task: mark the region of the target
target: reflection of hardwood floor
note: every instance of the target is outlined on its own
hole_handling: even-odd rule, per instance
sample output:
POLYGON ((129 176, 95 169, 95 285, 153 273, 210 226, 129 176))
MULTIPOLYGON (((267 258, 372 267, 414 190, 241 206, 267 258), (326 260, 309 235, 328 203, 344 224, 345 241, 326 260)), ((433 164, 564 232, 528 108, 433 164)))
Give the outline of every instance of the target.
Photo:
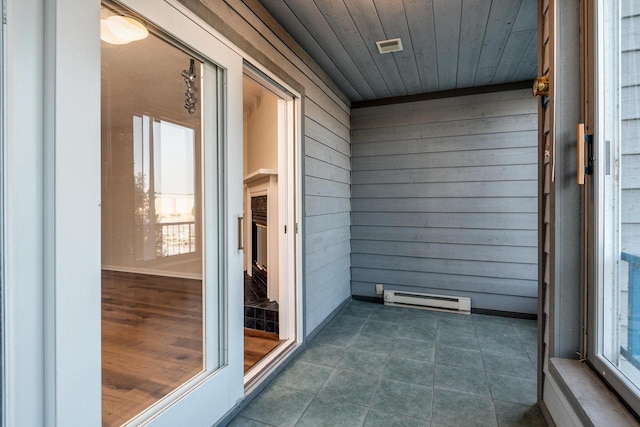
POLYGON ((202 335, 202 289, 200 280, 193 280, 104 271, 102 277, 102 405, 104 426, 120 425, 139 413, 191 378, 203 369, 202 335))
POLYGON ((278 346, 282 341, 278 340, 278 335, 275 334, 244 328, 244 371, 245 373, 252 367, 278 346))
MULTIPOLYGON (((138 414, 198 373, 203 369, 202 336, 202 296, 201 281, 116 272, 103 271, 102 278, 102 408, 103 426, 119 426, 138 414)), ((245 351, 244 368, 245 372, 281 343, 277 335, 245 329, 245 351)))

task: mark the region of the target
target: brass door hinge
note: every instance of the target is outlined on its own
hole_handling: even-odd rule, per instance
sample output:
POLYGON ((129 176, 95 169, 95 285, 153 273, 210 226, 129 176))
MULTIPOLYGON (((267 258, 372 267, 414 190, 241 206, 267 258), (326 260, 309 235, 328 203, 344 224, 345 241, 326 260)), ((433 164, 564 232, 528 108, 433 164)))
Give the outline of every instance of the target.
POLYGON ((548 96, 549 92, 550 83, 549 76, 542 76, 535 79, 533 85, 533 91, 532 89, 533 96, 548 96))

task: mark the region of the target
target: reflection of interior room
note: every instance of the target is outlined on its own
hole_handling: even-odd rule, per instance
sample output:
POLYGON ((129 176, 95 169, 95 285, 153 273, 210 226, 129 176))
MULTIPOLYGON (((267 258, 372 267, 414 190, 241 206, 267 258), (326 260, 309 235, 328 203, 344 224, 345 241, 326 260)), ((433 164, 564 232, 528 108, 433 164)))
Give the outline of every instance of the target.
MULTIPOLYGON (((185 94, 190 90, 197 94, 202 74, 202 64, 183 51, 152 34, 146 39, 127 44, 102 43, 102 373, 103 425, 121 425, 147 408, 203 370, 203 257, 202 220, 201 119, 200 105, 191 114, 185 106, 185 94)), ((103 7, 102 18, 111 13, 103 7)))
POLYGON ((278 282, 278 239, 277 235, 278 209, 278 97, 250 78, 245 76, 243 83, 244 129, 244 168, 245 184, 244 188, 245 220, 244 296, 245 328, 245 372, 252 367, 279 344, 279 326, 278 282))
MULTIPOLYGON (((103 425, 122 425, 204 370, 203 231, 202 104, 187 109, 186 97, 203 98, 201 81, 203 64, 175 46, 152 34, 143 40, 121 45, 102 42, 102 377, 103 425)), ((245 237, 245 372, 279 345, 278 242, 276 233, 278 221, 278 97, 246 77, 244 103, 245 237)), ((111 13, 103 7, 103 18, 111 13)))

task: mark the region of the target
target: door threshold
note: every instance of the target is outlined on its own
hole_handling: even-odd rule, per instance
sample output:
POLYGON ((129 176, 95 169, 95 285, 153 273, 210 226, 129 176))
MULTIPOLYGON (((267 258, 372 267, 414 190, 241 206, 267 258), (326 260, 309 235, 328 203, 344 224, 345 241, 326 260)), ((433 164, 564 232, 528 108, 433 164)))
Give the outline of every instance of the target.
POLYGON ((283 342, 245 373, 244 380, 245 395, 249 394, 258 384, 278 367, 299 345, 294 339, 290 339, 283 342))

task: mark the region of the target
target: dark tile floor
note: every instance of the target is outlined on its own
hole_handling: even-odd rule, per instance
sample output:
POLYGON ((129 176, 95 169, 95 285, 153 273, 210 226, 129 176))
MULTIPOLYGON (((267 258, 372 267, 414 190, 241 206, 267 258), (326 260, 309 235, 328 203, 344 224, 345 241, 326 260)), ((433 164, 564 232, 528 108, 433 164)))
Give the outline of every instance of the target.
POLYGON ((254 304, 259 304, 265 301, 268 301, 267 296, 267 292, 266 287, 262 286, 258 283, 254 282, 251 276, 249 276, 245 271, 244 276, 244 296, 245 306, 247 303, 254 304))
POLYGON ((352 300, 296 360, 289 366, 232 422, 231 426, 385 426, 432 426, 546 426, 536 403, 536 351, 537 333, 535 321, 480 315, 462 315, 392 307, 352 300))
POLYGON ((251 276, 247 275, 245 271, 244 278, 244 327, 247 328, 273 333, 279 333, 279 307, 277 302, 271 301, 267 297, 267 291, 266 287, 252 280, 251 276))

